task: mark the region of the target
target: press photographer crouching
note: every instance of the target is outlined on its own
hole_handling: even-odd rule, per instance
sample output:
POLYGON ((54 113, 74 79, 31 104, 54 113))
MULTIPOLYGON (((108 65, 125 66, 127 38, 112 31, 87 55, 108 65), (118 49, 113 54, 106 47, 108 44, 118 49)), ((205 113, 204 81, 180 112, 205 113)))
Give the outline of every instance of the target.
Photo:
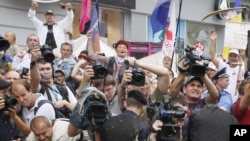
POLYGON ((21 135, 19 130, 16 124, 14 123, 12 118, 10 117, 9 108, 15 108, 18 102, 14 97, 8 94, 9 92, 9 87, 12 84, 2 79, 0 79, 0 126, 2 130, 1 129, 0 136, 0 140, 2 141, 6 140, 7 141, 12 141, 12 140, 20 138, 21 139, 20 135, 21 135))

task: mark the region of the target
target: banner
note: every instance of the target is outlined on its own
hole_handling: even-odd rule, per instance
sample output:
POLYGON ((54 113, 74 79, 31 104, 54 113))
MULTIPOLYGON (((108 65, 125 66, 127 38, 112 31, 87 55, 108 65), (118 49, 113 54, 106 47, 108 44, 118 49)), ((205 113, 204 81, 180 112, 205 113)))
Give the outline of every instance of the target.
POLYGON ((99 35, 100 37, 99 32, 100 32, 99 25, 99 2, 100 1, 96 0, 96 2, 92 16, 91 22, 90 25, 90 30, 92 33, 92 45, 94 53, 100 52, 100 39, 99 35))
POLYGON ((83 32, 85 28, 85 24, 89 21, 90 21, 91 4, 91 0, 82 0, 81 7, 80 21, 79 26, 79 30, 81 34, 83 32))

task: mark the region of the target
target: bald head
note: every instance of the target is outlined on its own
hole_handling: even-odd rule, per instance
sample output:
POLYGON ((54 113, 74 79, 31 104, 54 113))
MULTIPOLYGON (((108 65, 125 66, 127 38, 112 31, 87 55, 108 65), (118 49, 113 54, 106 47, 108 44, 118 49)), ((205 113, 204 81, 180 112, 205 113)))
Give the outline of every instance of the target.
POLYGON ((43 125, 45 125, 49 127, 51 126, 51 123, 46 117, 42 116, 38 116, 34 117, 31 121, 31 124, 30 125, 31 129, 36 129, 43 125))

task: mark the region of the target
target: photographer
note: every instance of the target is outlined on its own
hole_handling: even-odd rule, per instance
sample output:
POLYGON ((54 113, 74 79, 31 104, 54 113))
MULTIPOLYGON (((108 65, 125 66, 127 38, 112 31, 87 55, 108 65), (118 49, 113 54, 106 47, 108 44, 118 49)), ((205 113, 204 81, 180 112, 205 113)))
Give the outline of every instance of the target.
POLYGON ((196 109, 202 108, 204 105, 208 103, 215 104, 218 102, 218 95, 219 97, 218 91, 212 82, 208 77, 207 74, 203 74, 205 75, 201 77, 193 76, 186 76, 190 74, 188 74, 188 70, 190 66, 189 62, 185 61, 185 59, 183 59, 178 63, 179 73, 177 77, 171 86, 170 90, 170 94, 172 98, 176 97, 179 93, 182 88, 183 93, 185 94, 188 105, 190 112, 194 111, 196 109), (207 88, 209 94, 210 93, 211 94, 206 97, 207 98, 201 99, 201 95, 203 91, 203 85, 204 83, 207 88), (185 82, 184 85, 183 87, 183 82, 185 82))
POLYGON ((51 62, 46 62, 45 58, 41 58, 41 52, 39 48, 38 48, 31 50, 32 57, 31 58, 32 61, 30 65, 30 74, 31 78, 30 82, 33 92, 38 92, 42 93, 45 97, 53 103, 55 107, 61 111, 64 115, 65 117, 69 117, 72 110, 73 110, 74 106, 77 102, 75 97, 71 90, 66 86, 62 84, 58 84, 54 83, 53 73, 53 68, 51 62))
POLYGON ((158 113, 160 115, 157 115, 157 120, 154 121, 152 125, 152 129, 153 131, 150 135, 149 140, 152 141, 179 141, 186 140, 187 136, 187 132, 186 128, 188 119, 189 112, 187 103, 184 95, 179 95, 178 97, 172 98, 169 97, 170 99, 169 103, 164 103, 163 101, 163 107, 167 105, 169 104, 169 109, 164 109, 166 108, 161 109, 162 107, 155 107, 157 108, 155 112, 157 112, 157 110, 164 110, 169 114, 165 115, 158 113), (174 128, 176 132, 171 132, 173 128, 174 128), (166 126, 169 125, 171 126, 166 126))
POLYGON ((7 100, 6 97, 8 94, 11 83, 8 82, 2 79, 0 79, 0 126, 2 130, 1 129, 0 136, 0 140, 3 141, 12 141, 14 139, 18 139, 16 138, 20 133, 20 132, 17 126, 13 121, 13 120, 10 116, 8 111, 9 110, 7 109, 11 107, 5 107, 9 105, 5 105, 6 101, 4 100, 7 100))

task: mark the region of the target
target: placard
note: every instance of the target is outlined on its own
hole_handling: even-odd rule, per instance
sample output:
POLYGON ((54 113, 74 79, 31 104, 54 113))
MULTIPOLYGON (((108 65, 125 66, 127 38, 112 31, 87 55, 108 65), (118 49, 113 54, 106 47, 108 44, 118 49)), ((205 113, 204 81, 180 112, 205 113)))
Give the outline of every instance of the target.
POLYGON ((236 22, 227 22, 225 26, 225 33, 224 46, 226 47, 238 49, 246 49, 247 43, 247 33, 249 29, 250 31, 250 23, 246 23, 244 22, 240 23, 236 22))

